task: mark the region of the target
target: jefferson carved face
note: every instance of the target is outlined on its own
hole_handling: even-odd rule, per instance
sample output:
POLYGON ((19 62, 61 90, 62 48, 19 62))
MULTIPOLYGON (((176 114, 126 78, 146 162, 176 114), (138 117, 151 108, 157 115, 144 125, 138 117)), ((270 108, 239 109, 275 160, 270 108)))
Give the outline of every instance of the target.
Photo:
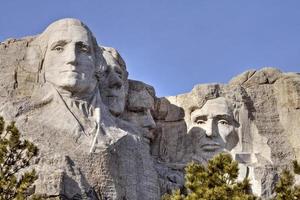
POLYGON ((234 120, 232 112, 229 108, 227 101, 222 97, 220 97, 215 99, 209 100, 206 102, 202 108, 194 110, 191 114, 191 116, 193 131, 196 132, 199 137, 199 148, 201 153, 205 156, 211 156, 224 150, 224 149, 231 150, 237 143, 238 137, 235 133, 235 129, 238 125, 236 121, 234 120))
POLYGON ((111 113, 117 116, 121 114, 124 110, 125 106, 127 89, 125 87, 127 79, 126 71, 122 68, 115 58, 112 56, 111 52, 107 51, 103 51, 103 55, 106 61, 107 65, 106 71, 104 72, 102 80, 100 86, 101 94, 103 101, 108 107, 111 113))
POLYGON ((47 48, 44 59, 45 78, 47 82, 54 84, 57 88, 71 92, 80 93, 86 93, 92 91, 95 87, 96 83, 95 70, 95 53, 93 50, 92 45, 91 36, 88 30, 82 26, 69 24, 65 24, 64 26, 57 27, 57 30, 51 32, 48 38, 47 48))

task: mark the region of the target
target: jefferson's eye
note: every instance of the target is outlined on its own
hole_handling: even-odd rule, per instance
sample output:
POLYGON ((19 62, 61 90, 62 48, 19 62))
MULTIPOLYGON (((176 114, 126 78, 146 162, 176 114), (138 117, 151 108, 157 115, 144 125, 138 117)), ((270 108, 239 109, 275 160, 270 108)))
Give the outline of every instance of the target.
POLYGON ((119 78, 122 79, 123 78, 122 73, 117 71, 118 72, 116 72, 119 78))
POLYGON ((217 122, 223 125, 228 125, 230 123, 228 121, 223 119, 224 120, 220 120, 217 122))

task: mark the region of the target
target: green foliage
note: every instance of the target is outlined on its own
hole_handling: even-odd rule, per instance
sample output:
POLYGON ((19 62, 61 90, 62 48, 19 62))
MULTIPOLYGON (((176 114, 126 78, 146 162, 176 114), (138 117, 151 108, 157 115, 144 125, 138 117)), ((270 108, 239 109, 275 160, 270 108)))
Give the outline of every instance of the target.
POLYGON ((13 199, 18 200, 25 199, 30 195, 28 192, 29 189, 33 184, 37 177, 36 173, 34 169, 30 171, 24 172, 22 171, 29 166, 30 160, 37 155, 38 151, 37 147, 32 143, 26 140, 20 140, 20 135, 19 131, 15 126, 14 122, 10 123, 5 129, 5 123, 2 117, 0 117, 0 200, 6 200, 13 199))
MULTIPOLYGON (((287 170, 283 170, 280 176, 280 178, 276 185, 275 190, 276 194, 273 200, 299 200, 300 198, 300 186, 296 185, 295 187, 294 183, 295 184, 294 176, 291 172, 287 170)), ((294 173, 296 174, 300 174, 300 167, 297 161, 293 161, 294 173)))
POLYGON ((251 186, 248 180, 246 179, 241 182, 237 182, 238 172, 238 163, 232 159, 232 158, 229 154, 221 153, 208 162, 207 166, 200 165, 192 162, 186 167, 185 184, 185 192, 178 190, 174 191, 171 195, 166 194, 161 198, 164 200, 253 200, 258 198, 251 194, 251 186))
POLYGON ((298 160, 294 160, 293 163, 293 165, 294 173, 300 175, 300 166, 297 161, 298 160))

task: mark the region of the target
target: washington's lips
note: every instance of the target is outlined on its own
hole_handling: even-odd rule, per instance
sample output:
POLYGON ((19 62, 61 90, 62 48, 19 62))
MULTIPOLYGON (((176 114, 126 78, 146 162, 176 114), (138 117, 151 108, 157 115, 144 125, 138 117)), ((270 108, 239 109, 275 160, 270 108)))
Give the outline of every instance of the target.
POLYGON ((201 145, 200 148, 206 151, 214 151, 220 149, 221 145, 218 143, 208 143, 201 145))

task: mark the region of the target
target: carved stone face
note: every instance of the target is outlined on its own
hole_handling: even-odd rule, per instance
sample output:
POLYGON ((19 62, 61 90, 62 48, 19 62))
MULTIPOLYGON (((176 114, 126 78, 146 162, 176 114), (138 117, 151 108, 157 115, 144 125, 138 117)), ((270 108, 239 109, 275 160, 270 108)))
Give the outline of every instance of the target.
MULTIPOLYGON (((156 124, 152 116, 151 111, 154 107, 154 98, 150 95, 146 89, 145 87, 143 90, 137 91, 129 91, 128 102, 127 109, 129 110, 125 113, 124 117, 126 120, 131 122, 135 124, 140 127, 144 128, 146 131, 150 131, 154 129, 156 126, 156 124)), ((152 136, 150 132, 147 134, 150 134, 149 137, 153 137, 152 136)))
POLYGON ((117 116, 121 114, 124 110, 125 106, 126 96, 127 91, 125 90, 126 73, 108 51, 104 51, 103 54, 107 64, 107 68, 102 79, 100 86, 101 94, 103 101, 108 107, 111 113, 117 116))
POLYGON ((193 131, 197 133, 200 137, 199 142, 200 142, 199 147, 202 154, 206 155, 213 155, 220 152, 224 150, 224 149, 231 150, 236 143, 236 138, 232 140, 232 136, 235 130, 235 122, 232 114, 226 101, 224 97, 220 97, 215 99, 209 100, 206 102, 202 108, 194 110, 191 114, 191 116, 193 131))
POLYGON ((45 76, 46 82, 49 82, 55 85, 58 89, 77 93, 87 93, 91 91, 95 88, 96 83, 95 72, 95 52, 93 52, 92 44, 89 32, 85 28, 81 26, 71 25, 67 26, 59 28, 55 31, 49 36, 48 43, 43 65, 45 69, 45 76))
POLYGON ((151 111, 152 108, 147 106, 143 106, 145 107, 141 107, 138 109, 133 110, 135 111, 131 111, 129 116, 128 117, 128 121, 130 121, 141 127, 146 129, 147 130, 151 130, 155 128, 156 126, 155 122, 152 116, 151 111))

